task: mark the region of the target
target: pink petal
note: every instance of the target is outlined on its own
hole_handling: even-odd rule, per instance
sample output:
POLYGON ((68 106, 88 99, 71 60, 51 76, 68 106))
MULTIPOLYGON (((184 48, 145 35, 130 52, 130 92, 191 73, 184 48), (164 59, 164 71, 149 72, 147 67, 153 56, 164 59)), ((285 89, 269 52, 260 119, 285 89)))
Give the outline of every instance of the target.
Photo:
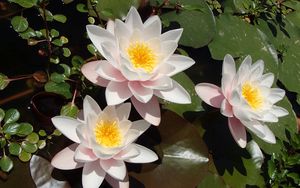
POLYGON ((126 82, 115 82, 111 81, 108 85, 106 89, 106 94, 105 92, 107 104, 110 105, 115 105, 119 104, 123 102, 132 96, 132 94, 128 87, 128 83, 126 82))
POLYGON ((56 116, 51 119, 55 127, 64 135, 71 140, 77 143, 80 143, 80 139, 78 137, 76 133, 76 129, 79 125, 83 124, 81 122, 75 119, 69 117, 63 116, 56 116))
POLYGON ((62 150, 54 156, 51 162, 51 165, 58 169, 67 170, 79 168, 83 166, 85 164, 83 163, 79 163, 74 160, 74 157, 75 151, 79 144, 75 143, 71 145, 62 150))
POLYGON ((99 163, 99 160, 91 162, 85 164, 82 173, 82 182, 83 188, 99 188, 99 187, 102 183, 106 174, 104 170, 102 168, 99 163))
POLYGON ((241 148, 245 148, 247 143, 246 134, 246 130, 244 126, 237 118, 233 117, 234 118, 228 118, 228 125, 231 133, 233 137, 236 142, 241 148))
POLYGON ((128 174, 126 174, 126 178, 125 176, 124 180, 120 181, 121 180, 117 180, 107 174, 105 178, 106 181, 114 188, 129 188, 129 181, 128 174))
POLYGON ((137 111, 143 118, 144 119, 150 123, 157 126, 160 122, 161 120, 160 109, 158 101, 156 97, 152 97, 152 99, 147 103, 142 103, 133 97, 131 99, 132 103, 137 111))
POLYGON ((87 63, 82 66, 81 71, 84 76, 90 81, 93 83, 103 87, 106 87, 109 82, 108 80, 102 78, 96 73, 96 69, 99 64, 103 62, 104 61, 93 61, 88 63, 87 63))
POLYGON ((79 145, 75 151, 75 153, 74 157, 75 161, 81 162, 86 163, 84 162, 89 162, 94 161, 98 159, 95 155, 92 150, 88 148, 83 146, 84 145, 79 145))
POLYGON ((178 42, 180 38, 183 31, 183 29, 181 28, 179 29, 170 30, 162 34, 160 38, 162 42, 163 41, 169 41, 169 40, 173 41, 178 42))
POLYGON ((127 159, 125 159, 126 162, 135 163, 148 163, 156 161, 158 158, 158 156, 151 150, 150 150, 147 148, 143 146, 136 144, 131 144, 134 145, 140 152, 140 154, 138 156, 127 159))
POLYGON ((130 90, 136 99, 143 103, 146 103, 152 98, 153 94, 153 90, 148 88, 143 87, 138 81, 130 81, 132 82, 128 82, 128 86, 130 90))
POLYGON ((231 104, 230 104, 225 98, 221 104, 221 108, 220 110, 221 114, 222 114, 227 117, 233 117, 233 112, 231 104))
POLYGON ((175 70, 168 74, 168 76, 172 76, 189 68, 190 67, 194 64, 195 64, 195 61, 189 57, 181 55, 175 54, 174 54, 165 62, 175 67, 175 70))
POLYGON ((222 93, 221 89, 217 86, 212 84, 206 83, 200 83, 195 86, 195 90, 199 97, 206 103, 214 107, 219 108, 220 108, 223 100, 225 99, 223 94, 222 93))
POLYGON ((126 176, 127 172, 125 164, 123 161, 111 159, 107 159, 109 160, 100 160, 100 164, 103 169, 112 177, 119 180, 124 180, 124 179, 126 176))
POLYGON ((118 118, 120 121, 126 119, 128 119, 131 111, 131 103, 124 103, 120 104, 120 105, 116 107, 116 111, 118 118))
POLYGON ((135 157, 140 154, 140 152, 136 147, 135 148, 133 144, 132 144, 128 146, 112 158, 114 158, 116 160, 124 160, 126 159, 135 157))
POLYGON ((101 109, 97 103, 93 98, 88 95, 86 95, 83 102, 84 119, 86 121, 88 115, 97 116, 101 113, 101 109))
POLYGON ((189 104, 191 103, 191 99, 189 93, 179 84, 174 80, 173 81, 173 86, 171 89, 165 90, 154 90, 154 95, 158 96, 159 97, 168 101, 180 104, 189 104))
POLYGON ((147 88, 159 90, 164 90, 171 89, 173 87, 173 83, 172 79, 167 76, 162 76, 156 79, 146 81, 142 82, 140 82, 142 86, 146 87, 147 88))
POLYGON ((108 62, 107 61, 103 61, 103 62, 99 64, 96 70, 97 74, 101 76, 102 78, 113 81, 118 82, 122 82, 126 80, 126 79, 118 69, 117 69, 108 62))

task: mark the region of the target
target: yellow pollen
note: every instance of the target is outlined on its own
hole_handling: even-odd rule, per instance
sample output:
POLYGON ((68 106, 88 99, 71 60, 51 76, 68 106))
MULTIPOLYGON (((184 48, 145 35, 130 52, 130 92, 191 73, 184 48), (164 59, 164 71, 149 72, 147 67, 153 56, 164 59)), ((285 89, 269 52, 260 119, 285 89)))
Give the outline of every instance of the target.
POLYGON ((100 120, 97 124, 94 130, 95 138, 96 138, 96 142, 101 145, 108 148, 120 146, 121 144, 122 138, 121 133, 116 121, 106 121, 100 120))
POLYGON ((157 58, 153 51, 147 43, 143 42, 132 42, 127 49, 127 52, 131 62, 135 69, 136 68, 140 68, 144 69, 147 73, 151 73, 155 67, 157 63, 156 60, 157 58))
POLYGON ((242 95, 252 109, 256 110, 260 108, 261 107, 263 103, 263 99, 261 95, 260 90, 256 87, 255 87, 248 83, 244 83, 242 87, 242 95))

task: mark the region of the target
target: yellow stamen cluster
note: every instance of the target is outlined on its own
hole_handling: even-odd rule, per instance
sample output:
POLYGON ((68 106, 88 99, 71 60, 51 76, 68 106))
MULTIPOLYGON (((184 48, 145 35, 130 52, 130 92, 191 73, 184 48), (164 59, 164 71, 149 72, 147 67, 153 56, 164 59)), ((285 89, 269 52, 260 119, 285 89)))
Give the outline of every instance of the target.
POLYGON ((132 64, 134 67, 135 68, 140 68, 144 69, 147 73, 151 73, 155 67, 157 63, 156 60, 157 58, 153 51, 147 43, 143 42, 132 42, 129 46, 127 50, 128 55, 132 64))
POLYGON ((97 143, 105 147, 116 147, 121 145, 122 141, 121 131, 120 130, 116 121, 111 121, 105 120, 107 121, 99 120, 94 130, 94 132, 96 140, 97 143))
POLYGON ((257 110, 262 107, 263 102, 263 98, 261 94, 259 89, 258 88, 254 86, 249 83, 246 83, 242 85, 242 95, 252 109, 257 110))

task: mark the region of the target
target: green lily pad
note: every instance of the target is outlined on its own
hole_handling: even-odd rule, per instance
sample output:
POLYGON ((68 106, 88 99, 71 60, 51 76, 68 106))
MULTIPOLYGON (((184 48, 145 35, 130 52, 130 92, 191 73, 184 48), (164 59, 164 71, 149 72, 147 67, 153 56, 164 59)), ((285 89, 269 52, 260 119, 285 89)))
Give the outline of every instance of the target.
MULTIPOLYGON (((143 187, 170 187, 174 188, 191 187, 196 187, 207 171, 208 153, 207 149, 196 128, 176 114, 171 112, 162 113, 162 121, 160 125, 157 129, 150 130, 141 136, 140 139, 145 139, 148 143, 152 143, 160 158, 160 161, 149 164, 142 164, 138 173, 134 171, 130 172, 129 175, 145 186, 143 187)), ((131 185, 131 187, 137 187, 137 185, 131 185)))
POLYGON ((231 54, 234 58, 240 57, 244 57, 251 54, 252 59, 255 60, 262 59, 265 63, 266 71, 273 72, 278 77, 278 59, 277 55, 276 50, 273 45, 268 42, 268 39, 264 33, 258 29, 251 25, 245 22, 240 18, 225 14, 222 14, 217 20, 217 34, 212 42, 208 45, 210 51, 213 58, 217 60, 222 60, 226 54, 231 54))
POLYGON ((169 22, 167 23, 177 22, 184 30, 181 38, 179 44, 192 47, 197 48, 207 45, 213 38, 215 34, 216 30, 216 25, 214 16, 212 12, 209 7, 204 0, 200 0, 196 1, 192 0, 182 0, 179 4, 183 7, 197 7, 197 9, 193 8, 193 9, 183 9, 178 12, 174 10, 161 15, 162 22, 169 22))
MULTIPOLYGON (((120 19, 124 18, 127 14, 131 6, 133 6, 138 7, 139 1, 137 0, 120 0, 116 1, 106 0, 100 0, 102 1, 97 1, 97 3, 95 6, 95 8, 97 12, 101 19, 107 20, 110 19, 114 19, 118 18, 120 19), (107 12, 110 12, 110 14, 107 14, 107 12)), ((88 1, 88 5, 89 15, 96 17, 97 17, 97 15, 92 7, 90 3, 90 1, 88 1)))

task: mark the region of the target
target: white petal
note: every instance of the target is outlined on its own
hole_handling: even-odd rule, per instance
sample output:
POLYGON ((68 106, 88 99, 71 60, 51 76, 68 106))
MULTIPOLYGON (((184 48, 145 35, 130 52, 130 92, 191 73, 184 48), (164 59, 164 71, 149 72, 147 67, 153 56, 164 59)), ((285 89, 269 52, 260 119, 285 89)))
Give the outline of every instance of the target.
POLYGON ((170 30, 164 33, 160 36, 160 40, 163 41, 171 41, 169 40, 173 41, 178 42, 180 38, 183 31, 183 29, 181 28, 179 29, 170 30))
POLYGON ((162 42, 161 45, 161 49, 162 47, 161 53, 163 54, 164 60, 162 61, 167 60, 168 60, 173 53, 174 53, 177 48, 178 45, 177 42, 172 41, 168 41, 166 42, 162 42))
POLYGON ((189 93, 180 85, 174 80, 173 81, 173 87, 172 89, 164 90, 154 90, 154 95, 155 95, 161 98, 171 102, 182 104, 189 104, 191 103, 191 99, 189 93))
POLYGON ((104 42, 108 42, 113 43, 115 42, 115 37, 108 31, 98 26, 94 25, 86 25, 87 33, 89 37, 99 52, 103 55, 102 43, 104 42))
POLYGON ((194 63, 195 65, 195 61, 189 57, 181 55, 174 54, 164 63, 167 63, 175 67, 175 70, 168 74, 168 76, 172 76, 187 69, 193 65, 194 63))
POLYGON ((93 162, 87 163, 85 164, 82 173, 82 182, 83 188, 98 188, 102 183, 104 179, 106 173, 105 172, 101 167, 98 160, 93 162))
POLYGON ((238 118, 239 120, 244 121, 250 121, 254 119, 252 118, 256 118, 259 116, 257 115, 252 111, 251 110, 244 107, 238 106, 233 106, 233 112, 234 116, 238 118))
POLYGON ((139 132, 139 135, 143 134, 150 126, 151 124, 144 120, 139 120, 132 122, 131 130, 135 130, 139 132))
POLYGON ((225 74, 230 76, 231 78, 232 80, 233 78, 236 73, 236 71, 235 62, 233 58, 230 54, 226 54, 223 61, 222 70, 222 75, 224 75, 225 74))
POLYGON ((126 80, 126 79, 118 69, 117 69, 108 62, 107 61, 103 61, 103 62, 99 64, 96 70, 97 74, 103 78, 109 80, 117 82, 122 82, 126 80))
POLYGON ((123 120, 119 122, 119 127, 123 135, 126 135, 128 131, 131 127, 132 126, 132 122, 126 119, 123 120))
POLYGON ((288 115, 289 113, 287 110, 281 107, 274 105, 273 105, 270 112, 276 116, 278 117, 282 117, 288 115))
POLYGON ((276 143, 276 139, 273 133, 268 127, 268 126, 261 123, 257 121, 254 121, 250 122, 243 122, 244 125, 251 131, 256 135, 263 140, 268 143, 272 143, 272 144, 276 143))
POLYGON ((134 163, 148 163, 156 161, 158 158, 158 156, 151 150, 150 150, 147 148, 143 146, 137 144, 133 144, 140 151, 140 154, 138 156, 124 160, 127 162, 134 163))
POLYGON ((75 119, 69 117, 63 116, 56 116, 51 119, 53 124, 61 133, 71 140, 77 143, 80 143, 80 139, 78 137, 76 133, 76 129, 79 125, 83 124, 81 122, 75 119))
POLYGON ((143 103, 139 102, 136 98, 132 97, 131 99, 132 103, 139 114, 147 121, 152 124, 158 126, 161 120, 160 109, 159 104, 156 97, 152 97, 152 99, 147 103, 143 103))
POLYGON ((102 44, 101 42, 102 52, 103 53, 101 53, 104 58, 109 62, 116 67, 118 66, 117 63, 119 59, 119 46, 116 46, 115 43, 107 42, 103 42, 102 44))
POLYGON ((259 60, 255 62, 252 66, 250 72, 250 76, 252 80, 254 80, 262 76, 264 69, 264 62, 261 60, 259 60))
POLYGON ((83 106, 84 120, 86 120, 88 115, 97 116, 101 113, 101 109, 95 100, 91 97, 87 95, 86 95, 83 102, 83 106))
POLYGON ((226 97, 224 98, 229 98, 231 96, 231 92, 233 79, 232 75, 227 74, 223 74, 222 76, 221 83, 221 87, 223 94, 226 97))
POLYGON ((129 182, 128 173, 126 176, 124 179, 125 180, 119 181, 121 180, 117 180, 107 174, 105 178, 106 181, 114 188, 129 188, 129 182))
POLYGON ((114 21, 109 19, 107 22, 106 30, 113 34, 114 36, 114 32, 115 22, 114 21))
POLYGON ((93 62, 89 62, 83 65, 81 69, 82 74, 90 81, 93 83, 103 87, 106 87, 109 81, 105 79, 100 77, 96 72, 96 69, 100 63, 104 62, 102 61, 91 61, 93 62))
POLYGON ((251 65, 252 61, 251 56, 248 55, 243 61, 238 70, 236 75, 237 77, 238 83, 243 83, 247 77, 250 71, 251 67, 251 65))
POLYGON ((129 39, 130 36, 132 31, 131 32, 131 28, 128 28, 126 24, 120 20, 117 19, 115 22, 115 34, 118 38, 120 40, 122 38, 129 39))
POLYGON ((51 165, 58 169, 67 170, 74 169, 82 167, 84 163, 79 163, 74 160, 74 157, 75 151, 78 146, 78 144, 76 143, 73 144, 65 148, 58 153, 54 156, 51 162, 51 165))
POLYGON ((128 85, 129 88, 132 93, 136 99, 143 103, 146 103, 152 98, 153 94, 153 90, 148 88, 143 87, 139 82, 135 81, 131 82, 129 82, 128 85))
POLYGON ((173 83, 172 79, 167 76, 162 76, 156 79, 151 80, 142 82, 140 82, 142 86, 143 86, 150 89, 163 90, 171 89, 173 87, 173 83))
POLYGON ((87 125, 79 125, 76 130, 76 133, 80 141, 80 145, 81 144, 86 147, 89 147, 89 143, 88 130, 86 126, 87 125))
POLYGON ((255 165, 257 169, 260 169, 264 161, 264 156, 262 152, 257 143, 253 140, 251 140, 247 145, 246 150, 247 148, 247 150, 251 156, 252 160, 253 160, 255 165))
POLYGON ((84 145, 80 145, 76 148, 74 157, 75 161, 84 163, 94 161, 98 159, 94 154, 92 150, 88 148, 83 146, 84 145))
POLYGON ((257 119, 264 122, 278 122, 278 120, 277 116, 276 116, 268 110, 266 113, 260 113, 260 118, 257 119))
POLYGON ((139 155, 140 153, 140 152, 135 146, 134 148, 134 144, 130 144, 129 146, 124 149, 115 156, 113 158, 117 160, 124 160, 126 159, 135 157, 139 155))
POLYGON ((207 83, 200 83, 195 86, 195 90, 198 96, 206 103, 214 107, 219 108, 220 108, 223 100, 225 99, 222 93, 221 88, 215 85, 207 83))
POLYGON ((152 38, 159 37, 161 33, 161 22, 160 18, 156 15, 154 16, 152 16, 147 19, 144 24, 144 33, 143 31, 144 36, 144 40, 147 40, 152 38))
POLYGON ((108 85, 106 89, 105 96, 106 94, 106 100, 108 105, 114 105, 119 104, 123 102, 132 96, 132 94, 128 87, 127 82, 115 82, 111 81, 108 85))
POLYGON ((124 180, 125 177, 127 172, 126 167, 124 162, 119 160, 110 159, 108 160, 100 160, 100 164, 103 169, 112 177, 119 180, 124 180))
POLYGON ((234 139, 238 144, 241 148, 245 148, 247 143, 246 134, 246 130, 244 126, 237 118, 233 117, 234 118, 228 118, 228 125, 231 133, 234 139))
POLYGON ((128 13, 125 23, 129 25, 131 28, 135 28, 141 30, 143 28, 143 24, 140 16, 136 8, 135 7, 131 7, 128 13))
POLYGON ((285 95, 285 91, 283 89, 277 88, 271 88, 270 91, 270 95, 269 93, 268 99, 270 102, 274 104, 275 103, 281 100, 282 100, 285 95))
POLYGON ((271 87, 274 81, 274 74, 272 73, 266 73, 268 74, 264 74, 259 80, 259 84, 266 87, 271 87))
POLYGON ((116 107, 116 111, 118 118, 120 121, 126 119, 126 121, 129 117, 131 109, 131 103, 124 103, 120 104, 120 105, 116 107))

